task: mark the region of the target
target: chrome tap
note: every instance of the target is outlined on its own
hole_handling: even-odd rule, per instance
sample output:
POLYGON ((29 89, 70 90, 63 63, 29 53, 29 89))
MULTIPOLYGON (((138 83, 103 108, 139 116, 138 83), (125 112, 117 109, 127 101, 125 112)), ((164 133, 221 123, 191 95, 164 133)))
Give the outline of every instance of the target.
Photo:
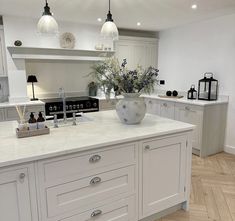
POLYGON ((62 98, 63 104, 63 117, 65 124, 67 122, 66 109, 66 98, 65 91, 63 87, 59 88, 59 97, 62 98))

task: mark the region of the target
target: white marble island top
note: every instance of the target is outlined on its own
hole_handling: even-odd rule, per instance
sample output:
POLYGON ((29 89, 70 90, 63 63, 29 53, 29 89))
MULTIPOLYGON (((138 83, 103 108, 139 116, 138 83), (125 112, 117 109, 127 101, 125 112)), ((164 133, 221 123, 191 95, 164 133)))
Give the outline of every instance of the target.
POLYGON ((15 134, 16 122, 4 122, 0 123, 0 167, 8 166, 16 164, 29 162, 42 159, 83 151, 126 142, 138 141, 143 139, 176 133, 189 131, 194 129, 194 126, 186 123, 171 120, 152 115, 147 114, 141 124, 137 125, 125 125, 120 122, 115 111, 104 111, 102 112, 90 113, 85 115, 91 120, 85 122, 81 122, 76 126, 69 126, 57 128, 58 129, 51 128, 51 133, 47 135, 35 137, 18 139, 15 134))

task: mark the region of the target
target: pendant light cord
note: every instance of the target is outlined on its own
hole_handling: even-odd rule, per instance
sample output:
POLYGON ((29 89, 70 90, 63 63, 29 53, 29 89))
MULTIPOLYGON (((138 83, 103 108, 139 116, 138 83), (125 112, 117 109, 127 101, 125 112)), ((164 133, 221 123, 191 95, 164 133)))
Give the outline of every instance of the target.
POLYGON ((109 11, 110 13, 111 5, 110 7, 111 3, 111 0, 109 0, 109 11))

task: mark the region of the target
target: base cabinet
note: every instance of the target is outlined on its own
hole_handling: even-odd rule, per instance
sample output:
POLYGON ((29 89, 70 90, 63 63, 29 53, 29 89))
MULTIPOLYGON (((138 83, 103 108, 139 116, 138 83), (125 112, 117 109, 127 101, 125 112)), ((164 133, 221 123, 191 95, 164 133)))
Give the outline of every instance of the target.
POLYGON ((0 220, 7 221, 103 221, 137 221, 175 206, 183 206, 189 199, 190 182, 191 174, 191 131, 184 132, 158 137, 154 137, 144 140, 133 142, 114 145, 62 156, 54 157, 33 162, 32 164, 12 167, 5 169, 0 169, 0 220))
POLYGON ((198 105, 181 103, 176 100, 172 101, 163 101, 159 99, 155 98, 145 98, 148 113, 153 114, 159 115, 159 116, 180 121, 191 124, 197 125, 192 134, 192 141, 193 153, 202 157, 204 157, 218 153, 223 151, 224 147, 226 125, 227 111, 227 103, 217 103, 219 104, 200 106, 198 105))
POLYGON ((27 168, 23 168, 21 169, 0 171, 0 220, 5 221, 33 221, 32 215, 31 204, 29 184, 29 180, 28 176, 29 176, 27 168))
POLYGON ((143 216, 148 216, 164 210, 170 207, 182 202, 186 200, 185 190, 186 188, 186 163, 187 157, 186 153, 187 137, 185 136, 179 136, 175 137, 170 137, 167 139, 163 139, 151 140, 143 143, 142 148, 142 172, 143 170, 142 179, 142 197, 143 195, 142 204, 143 216))

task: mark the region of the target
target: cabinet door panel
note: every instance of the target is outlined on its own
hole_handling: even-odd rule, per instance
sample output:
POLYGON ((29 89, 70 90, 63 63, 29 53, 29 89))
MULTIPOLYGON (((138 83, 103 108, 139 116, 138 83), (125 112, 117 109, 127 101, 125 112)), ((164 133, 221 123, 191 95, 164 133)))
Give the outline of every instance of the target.
POLYGON ((154 99, 150 99, 146 98, 145 100, 147 109, 147 113, 151 114, 160 115, 160 103, 159 101, 154 99))
POLYGON ((175 113, 174 103, 172 102, 167 102, 161 101, 160 104, 160 116, 163 117, 171 119, 174 119, 175 118, 174 114, 175 115, 174 111, 175 113))
POLYGON ((148 215, 153 214, 170 207, 182 202, 185 200, 185 185, 186 163, 186 136, 179 136, 177 137, 172 137, 167 139, 148 141, 143 144, 143 214, 148 215))
POLYGON ((5 120, 5 110, 4 109, 0 109, 0 122, 5 120))
POLYGON ((183 122, 192 124, 197 126, 194 130, 192 134, 192 147, 196 149, 200 150, 201 142, 201 135, 203 120, 203 111, 198 109, 195 107, 183 105, 177 105, 175 109, 175 119, 183 122))
POLYGON ((32 221, 31 212, 29 189, 27 174, 27 169, 20 169, 22 170, 8 171, 9 172, 0 173, 0 212, 1 220, 10 221, 32 221), (20 178, 20 174, 21 176, 25 175, 25 177, 20 178))

